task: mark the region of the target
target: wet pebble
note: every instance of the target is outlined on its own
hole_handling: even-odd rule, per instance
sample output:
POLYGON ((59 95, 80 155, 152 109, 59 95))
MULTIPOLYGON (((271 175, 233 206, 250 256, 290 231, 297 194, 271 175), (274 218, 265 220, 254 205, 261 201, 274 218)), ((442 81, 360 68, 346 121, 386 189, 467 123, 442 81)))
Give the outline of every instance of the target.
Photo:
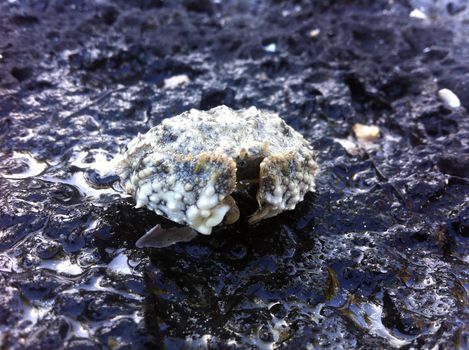
POLYGON ((461 235, 466 238, 469 237, 469 207, 466 207, 466 208, 462 210, 460 214, 458 216, 457 220, 453 222, 453 224, 461 235))
POLYGON ((106 176, 101 175, 94 169, 87 169, 84 174, 85 179, 92 187, 97 188, 108 188, 112 186, 117 180, 118 182, 118 177, 114 175, 110 175, 106 176))
POLYGON ((54 241, 47 241, 49 242, 44 242, 38 245, 36 249, 37 254, 40 258, 45 260, 54 258, 58 253, 62 251, 62 246, 58 243, 54 241))
POLYGON ((101 256, 97 250, 92 250, 94 251, 81 251, 78 256, 77 260, 80 266, 90 266, 99 264, 101 260, 101 256))
POLYGON ((241 245, 235 245, 234 247, 230 249, 229 254, 230 257, 235 260, 241 259, 245 257, 247 253, 247 248, 241 245))
POLYGON ((467 6, 462 3, 458 1, 450 1, 447 5, 447 10, 449 14, 454 16, 465 10, 467 6))
POLYGON ((264 325, 259 330, 259 339, 264 342, 273 342, 274 340, 274 336, 272 332, 269 327, 264 325))
POLYGON ((276 318, 281 319, 285 318, 287 315, 287 309, 280 303, 276 303, 269 309, 270 313, 276 317, 276 318))
POLYGON ((359 141, 366 142, 370 142, 375 140, 379 138, 380 136, 380 130, 377 126, 373 125, 364 125, 358 123, 354 125, 352 129, 355 136, 359 141))
POLYGON ((438 167, 440 171, 446 174, 460 177, 469 178, 469 154, 460 154, 458 155, 448 154, 440 157, 437 162, 438 167))

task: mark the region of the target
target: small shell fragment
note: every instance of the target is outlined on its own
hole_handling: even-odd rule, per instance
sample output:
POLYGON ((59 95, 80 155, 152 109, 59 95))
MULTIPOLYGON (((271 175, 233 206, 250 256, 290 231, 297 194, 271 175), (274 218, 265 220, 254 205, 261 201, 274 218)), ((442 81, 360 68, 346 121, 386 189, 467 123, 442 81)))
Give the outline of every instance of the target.
POLYGON ((166 119, 143 135, 138 136, 130 142, 125 153, 116 157, 116 174, 120 177, 122 188, 134 197, 138 207, 145 206, 175 222, 184 224, 203 234, 210 234, 214 225, 235 223, 241 215, 236 202, 236 196, 252 198, 257 207, 249 218, 249 222, 253 223, 276 215, 283 211, 294 209, 297 203, 303 200, 306 193, 314 190, 314 181, 317 169, 314 152, 310 144, 297 132, 289 126, 276 114, 252 108, 235 111, 223 105, 207 111, 191 110, 172 118, 166 119))
POLYGON ((348 154, 352 156, 356 156, 360 155, 364 152, 363 151, 356 142, 353 141, 351 137, 347 138, 349 139, 333 139, 337 142, 345 149, 348 154))
POLYGON ((177 75, 164 79, 164 88, 169 89, 173 89, 180 85, 186 84, 190 82, 190 80, 188 76, 184 74, 180 74, 182 75, 177 75))
POLYGON ((427 15, 425 13, 418 9, 413 9, 409 14, 409 15, 411 18, 415 18, 424 20, 427 19, 427 15))
POLYGON ((321 31, 319 30, 321 29, 316 28, 309 31, 308 35, 312 38, 313 38, 313 39, 318 37, 319 36, 321 31))
POLYGON ((371 142, 379 138, 380 136, 380 130, 377 126, 373 125, 365 125, 358 123, 354 125, 352 129, 355 136, 359 141, 371 142))
POLYGON ((452 92, 451 90, 445 88, 438 90, 438 95, 439 97, 442 101, 445 106, 451 109, 455 109, 460 107, 461 105, 460 101, 457 95, 452 92))

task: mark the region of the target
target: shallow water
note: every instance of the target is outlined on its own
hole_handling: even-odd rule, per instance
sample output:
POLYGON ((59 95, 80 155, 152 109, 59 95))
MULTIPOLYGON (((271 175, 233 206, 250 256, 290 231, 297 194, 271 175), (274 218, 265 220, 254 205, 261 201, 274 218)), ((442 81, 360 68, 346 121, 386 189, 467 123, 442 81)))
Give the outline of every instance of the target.
POLYGON ((0 35, 6 39, 0 46, 0 347, 16 349, 43 348, 160 348, 175 349, 231 348, 288 349, 339 348, 464 348, 468 346, 469 178, 467 171, 469 147, 469 74, 468 9, 459 10, 457 1, 416 1, 298 2, 293 5, 274 2, 187 2, 183 4, 154 1, 118 2, 60 1, 13 1, 0 4, 0 35), (168 228, 174 224, 144 209, 137 209, 108 173, 112 157, 132 138, 169 117, 191 108, 207 109, 220 104, 240 109, 254 105, 277 112, 318 149, 317 190, 294 210, 251 227, 245 222, 163 249, 136 249, 135 241, 156 223, 168 228), (359 142, 350 131, 355 123, 379 126, 382 137, 372 142, 359 142), (448 110, 436 94, 440 88, 450 88, 459 98, 464 108, 448 110), (408 16, 415 7, 428 16, 425 20, 408 16))

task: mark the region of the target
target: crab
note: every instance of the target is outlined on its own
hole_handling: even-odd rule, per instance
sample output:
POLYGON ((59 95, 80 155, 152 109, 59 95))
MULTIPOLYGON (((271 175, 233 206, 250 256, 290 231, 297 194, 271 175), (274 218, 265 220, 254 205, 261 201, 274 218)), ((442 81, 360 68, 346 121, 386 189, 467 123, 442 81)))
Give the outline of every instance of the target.
MULTIPOLYGON (((314 190, 317 165, 313 148, 303 136, 285 123, 277 114, 252 107, 236 111, 223 105, 205 111, 192 109, 177 116, 166 119, 143 135, 139 135, 129 143, 125 152, 117 157, 115 170, 120 179, 121 188, 135 199, 137 208, 146 207, 174 222, 185 225, 190 229, 183 230, 191 237, 195 235, 194 231, 208 236, 215 226, 233 224, 245 215, 250 225, 288 210, 293 210, 298 203, 303 200, 306 193, 314 190)), ((160 246, 165 244, 155 242, 156 235, 165 243, 170 235, 178 235, 175 230, 164 230, 158 225, 137 242, 137 246, 160 246)))

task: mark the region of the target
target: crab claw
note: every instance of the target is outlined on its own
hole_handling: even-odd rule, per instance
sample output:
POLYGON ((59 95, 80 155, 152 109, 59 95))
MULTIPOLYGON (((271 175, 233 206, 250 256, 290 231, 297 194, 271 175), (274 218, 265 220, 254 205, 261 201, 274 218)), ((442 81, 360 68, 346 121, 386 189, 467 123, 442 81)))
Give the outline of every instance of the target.
POLYGON ((303 157, 289 153, 271 155, 263 160, 260 165, 259 178, 259 189, 256 196, 259 208, 249 219, 249 223, 253 224, 267 218, 272 217, 286 210, 291 210, 295 208, 296 204, 302 200, 307 191, 314 191, 314 177, 316 173, 317 166, 313 159, 308 157, 303 157))
POLYGON ((187 242, 191 240, 197 236, 197 234, 194 230, 189 227, 174 227, 166 229, 163 228, 158 224, 144 234, 136 243, 136 248, 143 248, 147 247, 154 248, 162 248, 170 246, 179 242, 187 242))
POLYGON ((240 216, 240 212, 235 200, 232 196, 228 196, 224 198, 223 202, 231 207, 225 215, 224 220, 224 224, 229 225, 233 224, 238 221, 240 216))

